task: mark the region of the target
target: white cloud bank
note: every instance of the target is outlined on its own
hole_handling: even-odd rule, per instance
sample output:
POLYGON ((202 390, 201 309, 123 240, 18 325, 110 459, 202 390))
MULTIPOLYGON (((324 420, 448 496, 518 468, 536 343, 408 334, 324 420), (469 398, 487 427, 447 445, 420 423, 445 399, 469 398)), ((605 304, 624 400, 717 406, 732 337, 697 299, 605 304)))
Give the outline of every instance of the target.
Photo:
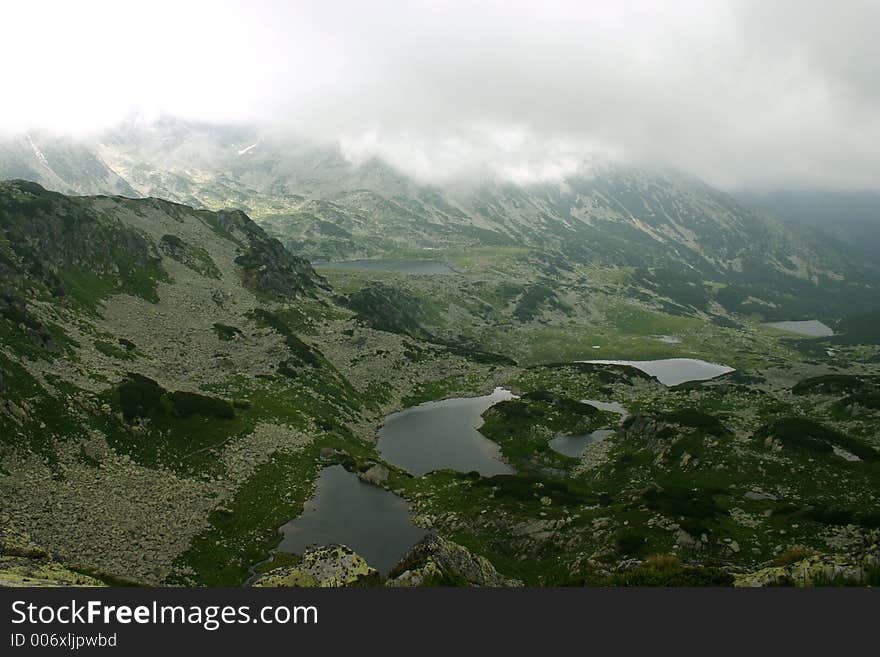
POLYGON ((880 5, 872 0, 821 3, 747 0, 476 2, 429 1, 213 2, 32 1, 5 5, 0 35, 0 59, 3 63, 0 131, 40 128, 81 134, 109 126, 134 111, 160 112, 207 121, 251 122, 337 142, 355 160, 377 155, 420 179, 438 179, 490 175, 520 183, 568 176, 595 156, 670 164, 691 171, 722 187, 795 185, 878 189, 880 180, 880 5))

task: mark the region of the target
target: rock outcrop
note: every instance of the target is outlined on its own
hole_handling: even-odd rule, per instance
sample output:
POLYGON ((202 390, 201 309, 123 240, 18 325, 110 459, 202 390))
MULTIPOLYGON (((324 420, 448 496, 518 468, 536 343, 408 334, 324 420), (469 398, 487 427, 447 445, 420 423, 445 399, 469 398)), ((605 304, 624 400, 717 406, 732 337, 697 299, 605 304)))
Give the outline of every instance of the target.
POLYGON ((432 586, 506 587, 522 586, 520 581, 507 578, 498 573, 489 561, 483 557, 474 554, 464 547, 434 534, 429 534, 412 548, 391 572, 386 585, 394 587, 432 586))
POLYGON ((821 554, 811 555, 786 565, 771 565, 756 571, 735 576, 735 586, 743 587, 793 586, 804 587, 835 584, 842 585, 866 585, 870 576, 876 578, 880 565, 880 543, 875 543, 859 553, 847 555, 825 555, 821 554))
POLYGON ((287 251, 280 241, 267 235, 265 231, 240 210, 222 210, 216 213, 216 222, 219 229, 227 231, 234 227, 245 234, 247 241, 247 246, 234 262, 242 268, 242 280, 247 287, 264 294, 281 298, 291 298, 302 295, 313 295, 318 287, 329 291, 329 286, 324 278, 315 272, 308 260, 294 255, 287 251))
POLYGON ((103 582, 93 577, 72 570, 49 558, 33 558, 14 556, 0 556, 0 587, 99 587, 106 586, 103 582))
POLYGON ((252 584, 256 587, 345 587, 374 585, 380 582, 379 572, 369 566, 366 561, 349 547, 342 545, 330 545, 311 548, 304 553, 301 564, 293 566, 287 566, 274 569, 258 577, 252 584))
POLYGON ((358 476, 362 481, 376 485, 380 485, 388 479, 390 472, 387 466, 381 463, 373 463, 368 469, 363 472, 358 474, 358 476))

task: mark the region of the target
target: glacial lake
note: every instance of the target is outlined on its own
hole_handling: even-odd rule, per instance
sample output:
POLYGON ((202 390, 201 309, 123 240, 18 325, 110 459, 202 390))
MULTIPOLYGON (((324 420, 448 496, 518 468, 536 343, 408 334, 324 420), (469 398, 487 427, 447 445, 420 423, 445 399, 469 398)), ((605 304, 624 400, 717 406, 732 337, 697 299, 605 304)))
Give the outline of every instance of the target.
POLYGON ((803 321, 786 321, 766 323, 767 326, 810 337, 828 337, 834 335, 834 331, 829 327, 820 321, 816 320, 805 320, 803 321))
POLYGON ((344 261, 313 263, 315 269, 367 270, 380 271, 388 271, 409 274, 453 274, 457 271, 442 261, 419 260, 370 259, 344 261))
POLYGON ((386 575, 413 545, 426 534, 425 530, 413 524, 407 502, 389 491, 362 481, 338 464, 323 469, 319 477, 314 497, 305 503, 302 515, 282 526, 283 539, 276 551, 301 554, 311 545, 345 544, 363 557, 369 565, 386 575))
POLYGON ((639 361, 621 360, 593 360, 577 361, 587 363, 625 365, 634 367, 656 378, 662 383, 668 386, 673 386, 690 381, 711 379, 723 374, 734 371, 734 368, 697 359, 685 358, 664 359, 639 361))
MULTIPOLYGON (((599 442, 614 433, 615 429, 603 428, 586 434, 574 435, 558 435, 549 442, 551 449, 563 455, 577 458, 583 455, 589 445, 599 442)), ((582 403, 591 405, 601 410, 619 414, 622 421, 629 417, 629 412, 620 402, 606 402, 597 400, 583 399, 582 403)))
POLYGON ((550 440, 549 445, 556 452, 569 457, 581 457, 590 444, 601 441, 610 434, 614 433, 614 429, 599 429, 588 434, 574 435, 559 435, 550 440))
POLYGON ((463 472, 477 471, 482 475, 512 474, 514 470, 503 461, 499 446, 477 431, 483 422, 481 414, 495 403, 515 397, 509 390, 497 387, 490 395, 468 398, 454 398, 422 404, 388 416, 379 432, 378 450, 383 460, 402 468, 418 477, 434 470, 447 469, 463 472))
POLYGON ((608 402, 588 399, 584 399, 580 402, 591 405, 601 410, 616 413, 620 415, 622 421, 629 417, 629 412, 623 405, 618 402, 608 402))

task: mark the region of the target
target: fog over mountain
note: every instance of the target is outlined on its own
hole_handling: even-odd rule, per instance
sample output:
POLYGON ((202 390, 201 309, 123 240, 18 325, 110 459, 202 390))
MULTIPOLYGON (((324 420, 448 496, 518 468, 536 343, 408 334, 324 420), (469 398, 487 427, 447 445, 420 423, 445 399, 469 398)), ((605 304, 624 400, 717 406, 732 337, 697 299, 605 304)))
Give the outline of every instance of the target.
POLYGON ((488 176, 518 183, 547 182, 580 172, 597 158, 673 165, 724 189, 806 187, 841 190, 877 189, 880 166, 880 87, 877 83, 880 48, 873 37, 880 15, 877 3, 856 0, 830 5, 756 1, 655 3, 630 0, 622 2, 475 3, 453 2, 195 2, 189 3, 33 2, 6 8, 6 25, 16 26, 0 42, 0 56, 8 63, 4 86, 17 92, 5 95, 0 133, 40 129, 81 136, 103 130, 132 115, 147 119, 162 113, 200 121, 257 124, 263 131, 293 133, 340 144, 346 156, 357 163, 378 156, 408 175, 429 183, 488 176))
MULTIPOLYGON (((11 2, 2 15, 3 94, 0 109, 0 589, 9 586, 336 587, 659 587, 880 586, 880 101, 877 0, 821 5, 788 0, 468 2, 433 0, 102 2, 11 2)), ((437 635, 436 613, 422 627, 383 608, 376 620, 335 618, 349 635, 382 637, 389 617, 427 637, 437 635)), ((494 634, 526 634, 494 606, 503 622, 478 618, 494 634)), ((858 625, 849 614, 829 636, 836 643, 858 625)), ((557 627, 560 613, 543 605, 548 629, 557 627)), ((670 619, 693 634, 687 610, 670 619)), ((535 638, 547 636, 527 606, 535 638)), ((245 624, 262 644, 261 623, 245 624)))

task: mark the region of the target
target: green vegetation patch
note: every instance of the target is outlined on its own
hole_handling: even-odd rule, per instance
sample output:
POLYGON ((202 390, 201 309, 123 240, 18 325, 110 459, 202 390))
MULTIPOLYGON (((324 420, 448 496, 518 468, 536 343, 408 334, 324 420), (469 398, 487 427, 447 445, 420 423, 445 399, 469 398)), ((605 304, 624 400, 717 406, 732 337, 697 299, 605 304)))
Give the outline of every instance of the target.
POLYGON ((114 293, 127 293, 152 302, 158 302, 157 282, 170 280, 149 239, 136 230, 96 209, 90 199, 64 196, 44 189, 33 183, 16 181, 4 184, 0 192, 0 237, 6 244, 4 259, 12 265, 13 280, 22 278, 25 273, 31 282, 41 286, 48 297, 69 299, 88 309, 94 309, 101 300, 114 293))
POLYGON ((813 587, 880 587, 880 565, 873 565, 866 567, 863 578, 855 578, 839 572, 829 574, 826 572, 821 572, 813 579, 813 587))
POLYGON ((873 410, 880 410, 880 392, 871 392, 862 394, 850 395, 839 400, 836 404, 837 407, 844 408, 855 406, 859 406, 873 410))
POLYGON ((535 319, 543 308, 547 307, 568 314, 572 311, 571 307, 561 301, 556 293, 548 284, 540 283, 526 285, 517 301, 512 315, 521 322, 526 322, 535 319))
POLYGON ((214 417, 232 420, 235 416, 234 406, 225 400, 189 392, 176 391, 167 395, 175 413, 183 417, 197 416, 206 417, 214 417))
POLYGON ((834 395, 845 394, 852 394, 870 392, 880 388, 880 376, 868 376, 829 374, 802 380, 792 387, 792 393, 797 395, 818 394, 834 395))
POLYGON ((105 340, 96 340, 94 343, 95 348, 106 356, 122 360, 132 360, 134 357, 133 353, 129 350, 125 348, 121 348, 109 341, 105 340))
POLYGON ((716 487, 690 488, 679 485, 670 485, 662 487, 652 487, 643 493, 642 497, 648 507, 661 512, 665 515, 704 520, 711 519, 724 513, 724 509, 718 503, 715 497, 728 494, 725 489, 716 487))
POLYGON ((160 237, 159 248, 167 255, 192 270, 204 276, 218 280, 222 275, 208 252, 202 248, 191 245, 175 235, 167 234, 160 237))
POLYGON ((171 412, 181 417, 200 416, 206 418, 214 417, 232 420, 235 416, 233 405, 225 400, 196 393, 180 391, 168 392, 153 379, 136 373, 129 373, 127 379, 117 387, 117 394, 124 418, 129 421, 139 418, 145 418, 164 413, 171 412))
POLYGON ((518 398, 497 403, 483 413, 484 423, 479 429, 482 434, 499 444, 504 455, 519 471, 534 473, 546 467, 566 468, 571 466, 571 458, 558 454, 549 447, 549 439, 558 434, 579 434, 588 433, 615 420, 617 416, 603 412, 591 405, 545 391, 532 391, 518 398))
POLYGON ((598 496, 592 493, 586 488, 579 484, 546 476, 532 475, 494 475, 496 476, 478 478, 471 485, 476 488, 489 488, 493 490, 495 498, 509 502, 532 504, 539 504, 538 500, 542 497, 548 497, 556 503, 565 506, 573 506, 594 503, 598 500, 598 496))
POLYGON ((94 421, 106 434, 110 445, 146 467, 164 466, 185 474, 191 474, 204 468, 213 471, 222 471, 222 466, 212 451, 234 436, 241 435, 252 429, 258 416, 257 412, 241 403, 237 410, 228 400, 189 391, 169 391, 151 378, 131 372, 120 384, 101 395, 101 399, 121 414, 126 425, 121 425, 112 416, 99 415, 94 421))
POLYGON ((719 587, 734 586, 734 576, 729 572, 721 568, 704 566, 683 566, 676 557, 668 557, 664 555, 660 557, 650 557, 636 568, 611 576, 608 581, 608 585, 631 587, 635 586, 646 587, 719 587))
POLYGON ((423 322, 427 321, 427 313, 419 298, 402 289, 373 281, 346 297, 340 297, 340 301, 356 313, 358 319, 372 328, 430 341, 434 338, 423 326, 423 322))
POLYGON ((721 436, 729 434, 728 429, 724 426, 719 418, 694 408, 686 408, 678 410, 664 413, 659 417, 664 421, 684 426, 693 428, 712 435, 721 436))
POLYGON ((213 323, 212 328, 220 341, 230 341, 243 334, 239 328, 220 323, 213 323))
POLYGON ((615 536, 615 546, 618 553, 624 556, 634 556, 644 549, 646 545, 647 539, 646 535, 638 530, 625 529, 617 532, 615 536))
POLYGON ((135 373, 129 373, 127 380, 120 384, 117 389, 118 398, 125 420, 129 422, 140 417, 148 417, 152 414, 165 411, 163 399, 167 392, 154 379, 135 373))
POLYGON ((835 326, 835 331, 840 334, 829 338, 832 343, 849 345, 860 344, 880 344, 880 311, 876 310, 870 312, 848 317, 838 322, 835 326))
POLYGON ((284 337, 285 343, 290 352, 290 357, 279 365, 280 373, 290 376, 296 376, 296 367, 305 366, 316 368, 326 364, 320 352, 300 339, 281 315, 258 307, 252 314, 259 325, 273 329, 284 337))
POLYGON ((786 417, 775 420, 771 423, 760 428, 755 434, 755 438, 773 438, 779 440, 784 447, 795 450, 807 451, 819 454, 829 454, 833 452, 834 446, 840 447, 866 461, 877 461, 880 457, 880 452, 870 447, 858 439, 852 438, 837 431, 807 418, 799 417, 786 417))

